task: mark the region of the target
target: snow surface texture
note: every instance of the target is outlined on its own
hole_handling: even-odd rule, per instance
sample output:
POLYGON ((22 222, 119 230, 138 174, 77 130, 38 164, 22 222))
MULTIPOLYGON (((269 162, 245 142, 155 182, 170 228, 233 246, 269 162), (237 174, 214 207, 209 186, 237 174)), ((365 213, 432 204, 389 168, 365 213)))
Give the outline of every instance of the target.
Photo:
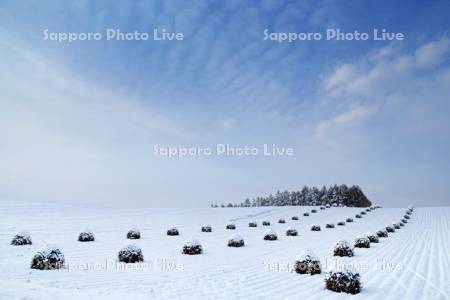
POLYGON ((448 254, 450 247, 450 207, 429 208, 416 207, 408 223, 368 249, 354 249, 355 257, 333 257, 332 250, 338 239, 351 241, 367 232, 373 233, 403 216, 406 208, 384 208, 371 211, 363 218, 331 230, 310 231, 310 221, 324 226, 328 220, 335 222, 354 216, 361 208, 330 208, 304 218, 303 214, 313 207, 266 207, 219 209, 215 208, 187 209, 126 209, 118 210, 39 203, 9 202, 2 200, 0 204, 0 251, 5 254, 0 261, 0 299, 225 299, 420 299, 449 299, 450 289, 450 258, 448 254), (296 257, 305 247, 314 252, 320 260, 323 268, 338 262, 352 264, 360 274, 363 288, 358 295, 339 294, 325 289, 325 274, 303 275, 292 272, 296 257), (57 243, 63 251, 66 262, 64 268, 57 270, 30 270, 31 257, 51 243, 57 243), (132 264, 116 264, 118 250, 130 242, 124 234, 133 226, 138 226, 142 234, 141 239, 132 241, 144 252, 145 262, 132 264), (267 242, 261 239, 268 228, 261 226, 254 228, 247 227, 249 221, 261 222, 269 219, 275 232, 283 232, 287 226, 295 226, 301 234, 295 238, 280 235, 277 242, 267 242), (245 247, 230 249, 226 244, 231 232, 223 227, 229 220, 234 220, 246 243, 245 247), (184 255, 179 252, 185 240, 193 235, 200 240, 204 250, 202 255, 184 255), (34 240, 32 245, 20 247, 10 245, 11 238, 21 229, 27 229, 34 240), (77 241, 80 223, 95 229, 96 241, 92 243, 81 243, 77 241), (168 237, 165 230, 175 224, 179 225, 180 236, 168 237), (200 226, 209 223, 215 230, 211 233, 201 233, 200 226), (290 221, 292 215, 299 215, 299 221, 290 221), (279 218, 285 218, 286 224, 277 224, 279 218))

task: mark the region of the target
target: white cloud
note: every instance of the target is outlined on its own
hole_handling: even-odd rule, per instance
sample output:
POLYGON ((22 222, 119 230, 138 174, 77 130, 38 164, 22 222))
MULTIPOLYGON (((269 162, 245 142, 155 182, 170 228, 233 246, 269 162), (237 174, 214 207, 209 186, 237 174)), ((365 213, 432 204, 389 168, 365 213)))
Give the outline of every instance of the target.
POLYGON ((314 138, 321 143, 330 147, 340 147, 336 143, 336 137, 343 137, 343 131, 351 131, 355 127, 368 116, 375 111, 374 107, 367 104, 366 105, 360 104, 352 107, 331 118, 326 120, 319 123, 316 128, 314 134, 314 138))
POLYGON ((450 40, 446 37, 445 37, 437 41, 430 42, 422 46, 415 52, 415 56, 417 63, 420 67, 426 68, 430 68, 435 66, 442 62, 445 58, 450 49, 450 40))
POLYGON ((222 122, 222 126, 224 131, 228 131, 231 130, 234 126, 236 122, 236 120, 234 119, 227 119, 222 122))
POLYGON ((0 135, 2 139, 2 146, 0 158, 0 172, 1 192, 3 197, 23 198, 70 201, 96 201, 113 203, 131 197, 136 202, 158 192, 154 185, 144 184, 144 180, 159 184, 158 172, 152 172, 150 167, 161 170, 152 156, 152 145, 156 143, 173 142, 189 140, 193 138, 188 128, 181 128, 176 121, 135 99, 125 96, 114 88, 108 89, 100 87, 93 82, 87 82, 78 75, 54 66, 53 62, 23 47, 4 42, 0 44, 0 54, 2 58, 0 62, 2 88, 0 100, 0 135))
POLYGON ((439 40, 429 42, 417 48, 415 52, 406 54, 396 45, 391 45, 370 53, 362 59, 354 63, 342 64, 336 67, 332 73, 326 76, 323 82, 323 88, 329 97, 354 100, 362 98, 379 99, 397 90, 399 86, 406 84, 418 76, 418 72, 424 68, 432 68, 444 62, 450 49, 450 42, 448 38, 444 37, 439 40))
POLYGON ((439 40, 428 42, 414 49, 403 49, 397 45, 371 52, 352 63, 340 64, 330 73, 324 76, 321 92, 323 99, 318 119, 313 127, 313 142, 309 151, 311 158, 321 162, 319 170, 327 169, 326 174, 333 178, 351 178, 363 186, 369 197, 378 201, 383 201, 388 205, 417 201, 427 205, 443 204, 443 199, 448 199, 449 191, 444 181, 449 175, 449 162, 450 142, 448 138, 450 123, 448 116, 450 109, 450 67, 448 63, 449 40, 445 37, 439 40))
POLYGON ((334 89, 338 89, 342 86, 345 86, 355 79, 356 74, 357 76, 357 71, 353 65, 349 64, 344 64, 339 66, 335 69, 335 70, 324 82, 324 87, 327 91, 331 91, 334 89))
MULTIPOLYGON (((25 97, 42 107, 42 112, 48 112, 48 114, 69 113, 75 118, 82 115, 94 122, 104 122, 104 125, 125 128, 129 126, 138 126, 142 129, 170 134, 179 138, 188 138, 190 134, 175 124, 175 122, 162 114, 152 110, 133 98, 122 94, 116 89, 103 88, 94 83, 90 83, 82 79, 79 75, 57 67, 45 57, 14 44, 0 43, 3 60, 2 69, 15 69, 14 76, 3 75, 6 81, 12 83, 5 90, 16 92, 16 97, 25 97), (20 89, 23 84, 27 84, 27 89, 20 89)), ((18 101, 10 97, 5 97, 4 104, 18 101)))
MULTIPOLYGON (((316 127, 314 136, 323 143, 345 149, 338 141, 344 139, 343 135, 355 135, 355 130, 358 130, 367 119, 373 117, 376 113, 380 116, 390 114, 390 110, 402 108, 403 112, 398 117, 397 122, 410 115, 420 111, 438 110, 443 105, 438 93, 446 93, 445 86, 450 86, 450 82, 443 82, 446 74, 444 62, 450 46, 448 39, 445 37, 439 40, 426 43, 410 53, 405 53, 398 45, 393 45, 371 52, 366 56, 354 63, 340 64, 329 74, 325 76, 322 86, 324 94, 324 102, 335 111, 331 112, 331 116, 319 122, 316 127), (438 66, 444 66, 444 72, 439 71, 438 66), (422 72, 425 67, 429 70, 426 74, 422 72), (417 99, 416 95, 422 95, 422 100, 417 99)), ((432 116, 428 116, 423 122, 432 122, 432 116)))

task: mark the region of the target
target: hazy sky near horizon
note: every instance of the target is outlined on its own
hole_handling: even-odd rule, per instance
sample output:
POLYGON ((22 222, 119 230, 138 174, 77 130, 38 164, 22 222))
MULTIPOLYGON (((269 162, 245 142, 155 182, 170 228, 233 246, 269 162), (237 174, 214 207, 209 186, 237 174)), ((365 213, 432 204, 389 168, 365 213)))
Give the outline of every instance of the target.
POLYGON ((446 1, 198 1, 131 1, 126 3, 107 1, 1 1, 0 10, 0 199, 75 202, 115 205, 174 206, 200 206, 215 202, 234 202, 283 190, 299 190, 304 185, 358 184, 372 201, 386 206, 425 205, 450 205, 450 2, 446 1), (184 41, 87 41, 61 42, 44 40, 44 32, 102 32, 109 28, 152 33, 154 28, 184 33, 184 41), (405 34, 404 41, 297 41, 290 43, 264 40, 264 32, 325 32, 328 28, 372 33, 375 28, 405 34), (256 147, 260 154, 255 156, 194 156, 171 158, 154 155, 154 146, 215 148, 217 144, 229 144, 234 147, 256 147), (293 156, 265 156, 261 153, 264 143, 294 148, 293 156))

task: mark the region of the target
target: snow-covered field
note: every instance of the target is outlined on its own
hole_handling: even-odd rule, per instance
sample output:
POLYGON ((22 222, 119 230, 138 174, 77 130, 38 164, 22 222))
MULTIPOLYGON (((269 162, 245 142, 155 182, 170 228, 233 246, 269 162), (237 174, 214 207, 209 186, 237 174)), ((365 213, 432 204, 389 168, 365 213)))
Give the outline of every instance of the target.
POLYGON ((123 210, 17 202, 0 202, 0 299, 233 299, 409 299, 448 299, 450 292, 450 207, 428 208, 417 207, 408 224, 367 249, 355 249, 355 257, 336 259, 332 254, 334 243, 341 238, 352 243, 359 235, 375 231, 401 219, 406 208, 383 208, 370 212, 361 219, 353 218, 362 209, 354 208, 330 208, 304 218, 303 214, 313 207, 291 207, 171 209, 143 209, 135 208, 123 210), (362 293, 355 295, 334 293, 324 288, 324 275, 300 275, 291 271, 295 257, 305 248, 311 249, 321 260, 323 269, 336 264, 349 263, 359 270, 363 286, 362 293), (30 262, 35 253, 46 248, 47 244, 58 244, 66 257, 65 269, 43 271, 30 269, 30 262), (116 263, 117 252, 124 246, 131 243, 142 248, 146 262, 126 265, 116 263), (191 256, 180 254, 184 241, 193 236, 203 244, 204 254, 191 256), (20 230, 27 230, 32 237, 33 246, 10 246, 11 238, 20 230), (269 229, 260 225, 266 219, 271 221, 271 227, 280 236, 278 241, 263 241, 263 235, 269 229), (245 240, 245 248, 231 248, 226 246, 229 236, 238 232, 245 240), (87 228, 95 232, 96 242, 82 243, 77 241, 79 232, 87 228), (324 228, 328 221, 337 222, 351 216, 355 222, 331 229, 324 228), (143 236, 140 240, 131 241, 126 239, 126 232, 136 226, 143 236), (299 236, 289 237, 284 234, 289 225, 299 230, 299 236), (166 230, 175 225, 180 231, 180 236, 166 236, 166 230), (201 233, 200 226, 211 223, 212 233, 201 233), (314 223, 321 225, 323 231, 313 232, 308 229, 314 223), (229 220, 237 225, 236 231, 224 229, 229 220), (248 228, 248 221, 258 221, 258 228, 248 228), (279 218, 286 218, 286 224, 277 224, 279 218), (299 215, 299 221, 290 220, 293 215, 299 215))

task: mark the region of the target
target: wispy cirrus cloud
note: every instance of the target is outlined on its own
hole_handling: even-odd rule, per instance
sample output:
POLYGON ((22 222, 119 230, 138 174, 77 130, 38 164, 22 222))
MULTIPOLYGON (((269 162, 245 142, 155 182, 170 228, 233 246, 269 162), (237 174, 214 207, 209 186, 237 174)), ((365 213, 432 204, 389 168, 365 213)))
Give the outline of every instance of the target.
POLYGON ((413 51, 407 52, 397 47, 390 45, 369 54, 355 63, 348 63, 339 65, 329 74, 324 78, 322 86, 327 103, 331 101, 337 101, 342 105, 343 109, 329 119, 322 122, 317 126, 317 135, 324 139, 326 129, 335 130, 336 126, 348 124, 357 120, 363 121, 372 114, 382 113, 383 109, 392 109, 394 104, 402 107, 404 115, 409 109, 418 109, 414 104, 432 107, 438 111, 442 108, 441 98, 447 91, 445 79, 449 69, 448 62, 448 54, 450 50, 450 44, 448 38, 444 36, 440 39, 423 44, 413 51), (419 88, 422 94, 430 93, 430 97, 424 97, 420 103, 413 97, 419 88), (441 97, 436 97, 435 92, 442 93, 441 97))
MULTIPOLYGON (((425 43, 412 50, 391 45, 369 53, 357 61, 338 65, 332 72, 324 77, 322 88, 325 103, 335 112, 327 111, 329 116, 316 125, 314 137, 317 142, 335 153, 341 153, 342 160, 350 155, 356 161, 375 169, 376 173, 381 172, 377 164, 384 166, 392 164, 388 171, 403 177, 395 181, 408 182, 416 182, 415 192, 425 193, 432 185, 436 198, 447 197, 447 191, 439 184, 440 180, 435 178, 435 174, 430 174, 429 170, 443 165, 448 165, 449 161, 441 156, 444 148, 450 151, 449 139, 444 132, 450 129, 450 125, 445 116, 450 109, 448 98, 450 91, 450 72, 449 59, 450 45, 446 36, 436 40, 425 43), (430 183, 432 177, 436 182, 430 183)), ((448 177, 448 172, 441 170, 439 177, 448 177)), ((379 186, 375 194, 387 193, 388 188, 380 193, 379 186)), ((405 195, 395 195, 407 202, 405 195)), ((392 185, 391 190, 396 190, 392 185)))

